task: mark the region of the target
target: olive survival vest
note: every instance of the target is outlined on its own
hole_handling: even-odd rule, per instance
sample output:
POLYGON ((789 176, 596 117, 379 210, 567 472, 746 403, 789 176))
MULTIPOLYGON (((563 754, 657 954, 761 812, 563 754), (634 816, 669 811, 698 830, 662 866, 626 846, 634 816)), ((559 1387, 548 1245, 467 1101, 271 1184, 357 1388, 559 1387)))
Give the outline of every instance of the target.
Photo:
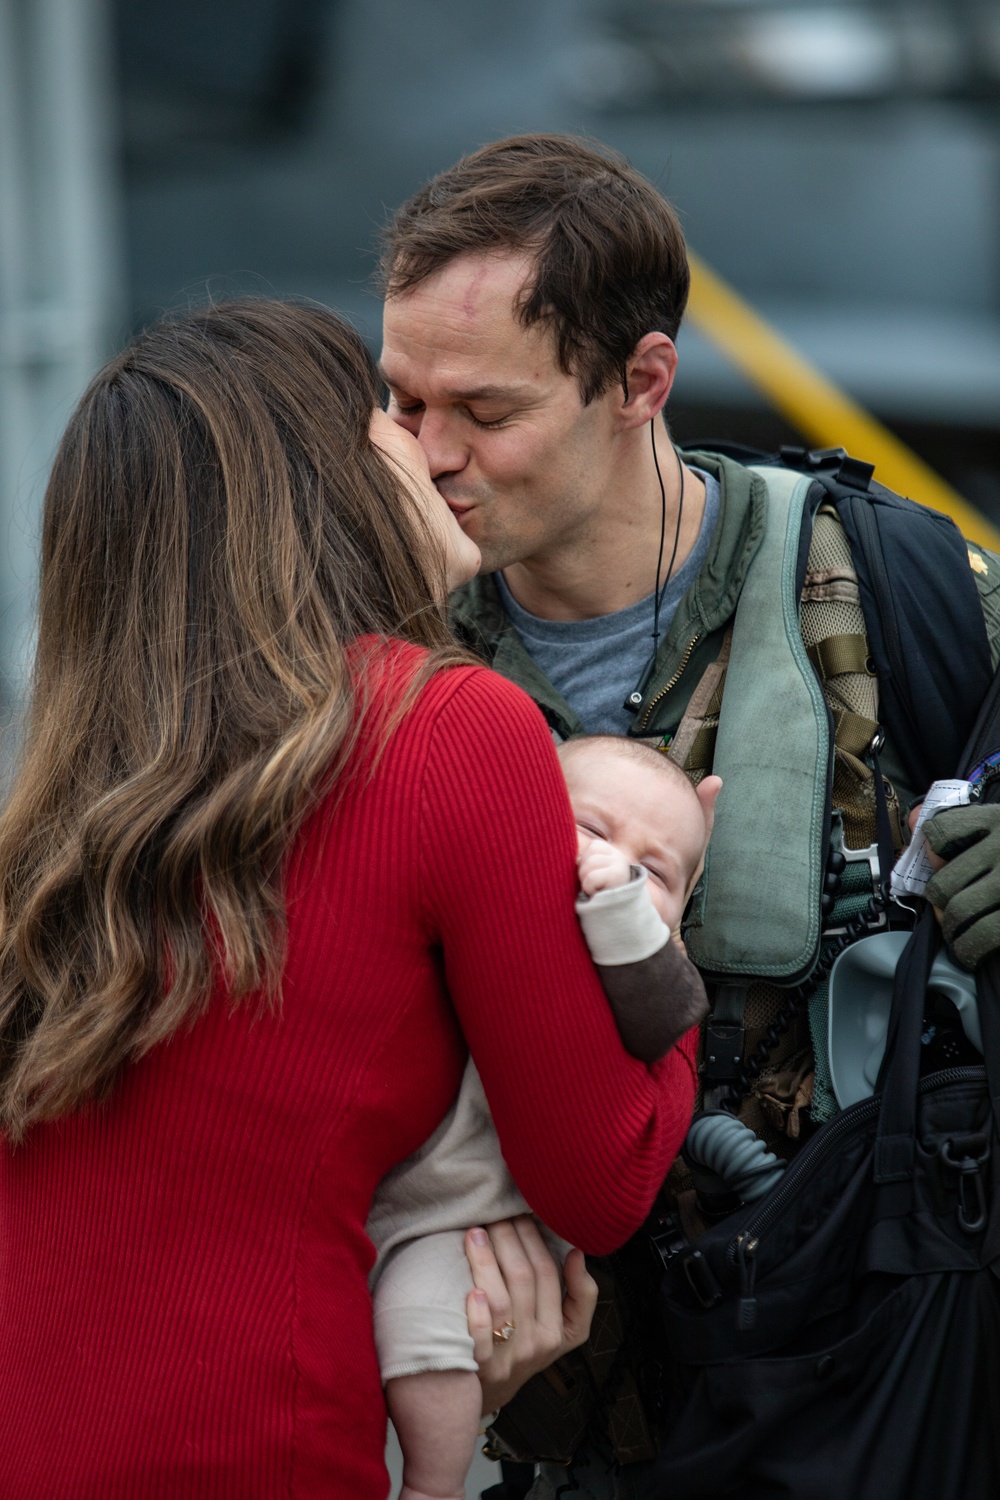
POLYGON ((765 533, 749 568, 732 627, 718 661, 701 681, 667 752, 696 778, 711 767, 725 782, 703 880, 690 909, 684 935, 691 957, 716 988, 703 1065, 706 1084, 718 1098, 733 1084, 743 1060, 743 1001, 751 981, 794 987, 814 971, 834 903, 828 893, 831 841, 840 860, 863 864, 869 885, 884 880, 901 835, 892 788, 887 799, 877 757, 886 731, 912 787, 921 792, 934 780, 952 774, 991 679, 990 650, 967 544, 951 520, 873 484, 872 468, 835 451, 784 450, 778 458, 751 465, 769 492, 765 533))

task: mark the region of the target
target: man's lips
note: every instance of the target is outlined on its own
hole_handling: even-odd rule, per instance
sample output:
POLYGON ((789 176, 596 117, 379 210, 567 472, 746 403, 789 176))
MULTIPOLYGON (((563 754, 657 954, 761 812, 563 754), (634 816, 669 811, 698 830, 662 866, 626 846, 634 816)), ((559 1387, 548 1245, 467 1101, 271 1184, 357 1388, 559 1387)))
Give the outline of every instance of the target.
POLYGON ((450 483, 446 479, 442 481, 435 480, 435 486, 457 521, 461 522, 480 507, 480 499, 468 490, 458 491, 457 486, 453 489, 450 483))

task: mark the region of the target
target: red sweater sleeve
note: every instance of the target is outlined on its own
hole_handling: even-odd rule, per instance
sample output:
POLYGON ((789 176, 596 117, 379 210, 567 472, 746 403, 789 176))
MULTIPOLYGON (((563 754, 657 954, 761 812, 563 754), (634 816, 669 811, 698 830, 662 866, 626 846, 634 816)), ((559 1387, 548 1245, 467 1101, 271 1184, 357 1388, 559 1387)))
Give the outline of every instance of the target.
POLYGON ((691 1035, 651 1069, 625 1052, 575 918, 575 831, 565 786, 548 729, 532 700, 497 673, 459 670, 432 732, 423 784, 421 839, 425 909, 443 951, 449 991, 488 1097, 505 1158, 523 1194, 540 1217, 561 1235, 590 1253, 606 1253, 621 1244, 642 1222, 686 1132, 693 1106, 695 1082, 691 1035))

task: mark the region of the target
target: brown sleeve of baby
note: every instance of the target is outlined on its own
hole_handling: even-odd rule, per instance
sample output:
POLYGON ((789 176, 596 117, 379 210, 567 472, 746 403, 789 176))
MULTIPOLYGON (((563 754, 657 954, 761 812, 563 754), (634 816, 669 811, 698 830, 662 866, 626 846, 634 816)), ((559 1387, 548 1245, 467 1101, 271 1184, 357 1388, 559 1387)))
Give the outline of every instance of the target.
POLYGON ((710 1009, 701 975, 676 943, 669 941, 649 958, 628 964, 596 966, 624 1046, 631 1055, 648 1064, 658 1061, 692 1026, 701 1023, 710 1009))

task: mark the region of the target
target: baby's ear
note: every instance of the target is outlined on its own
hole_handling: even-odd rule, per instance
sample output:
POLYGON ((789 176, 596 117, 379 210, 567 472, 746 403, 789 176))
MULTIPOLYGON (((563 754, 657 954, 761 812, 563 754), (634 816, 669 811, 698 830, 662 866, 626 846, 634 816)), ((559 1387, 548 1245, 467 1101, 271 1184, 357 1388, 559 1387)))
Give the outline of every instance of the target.
POLYGON ((700 782, 695 789, 702 806, 705 818, 707 835, 711 834, 714 821, 716 802, 723 785, 721 777, 714 775, 709 775, 700 782))

